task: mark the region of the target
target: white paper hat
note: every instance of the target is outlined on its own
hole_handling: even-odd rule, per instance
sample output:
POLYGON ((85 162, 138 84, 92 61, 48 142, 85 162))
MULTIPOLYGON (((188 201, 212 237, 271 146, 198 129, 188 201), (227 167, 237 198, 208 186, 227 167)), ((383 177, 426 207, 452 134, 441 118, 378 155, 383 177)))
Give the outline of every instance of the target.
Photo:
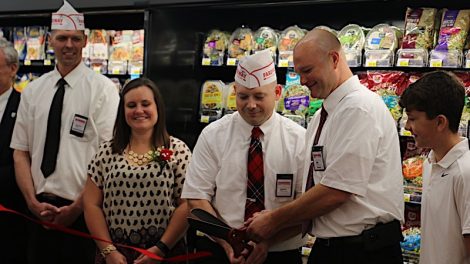
POLYGON ((57 12, 52 14, 52 18, 51 29, 54 30, 84 30, 85 28, 84 22, 84 18, 83 14, 79 13, 65 0, 64 0, 64 4, 57 12))
POLYGON ((239 61, 236 72, 235 77, 235 81, 240 84, 247 88, 253 88, 262 86, 276 81, 276 73, 273 59, 271 53, 269 49, 264 50, 257 53, 243 58, 239 61))

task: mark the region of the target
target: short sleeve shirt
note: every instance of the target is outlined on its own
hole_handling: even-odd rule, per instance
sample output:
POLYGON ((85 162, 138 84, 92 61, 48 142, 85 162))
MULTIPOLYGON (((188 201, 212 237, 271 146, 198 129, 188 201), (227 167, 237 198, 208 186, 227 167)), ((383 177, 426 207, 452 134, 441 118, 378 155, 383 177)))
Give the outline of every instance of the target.
POLYGON ((118 243, 128 243, 132 245, 149 247, 159 240, 168 224, 171 216, 177 205, 183 187, 185 172, 191 156, 191 152, 184 142, 171 136, 171 149, 174 153, 170 160, 161 164, 157 160, 141 166, 134 166, 129 164, 124 154, 112 153, 111 142, 103 143, 87 168, 92 181, 103 191, 103 210, 112 241, 118 243))
MULTIPOLYGON (((402 221, 404 212, 402 173, 398 135, 395 122, 383 101, 379 96, 360 84, 357 76, 353 76, 337 88, 324 100, 323 105, 328 114, 319 139, 318 145, 323 147, 323 155, 326 169, 322 171, 315 171, 313 175, 315 183, 347 192, 352 194, 349 200, 334 210, 322 216, 313 219, 313 227, 312 232, 316 237, 327 238, 358 235, 364 230, 372 227, 379 223, 387 223, 395 219, 402 221)), ((307 140, 305 160, 310 161, 311 152, 315 134, 319 123, 320 116, 319 110, 309 125, 306 136, 307 140)), ((304 175, 308 175, 309 164, 305 163, 304 175)), ((308 178, 304 177, 304 186, 308 178)))
POLYGON ((432 150, 423 166, 423 193, 421 209, 421 242, 420 263, 434 264, 447 263, 453 263, 466 264, 470 263, 470 259, 467 254, 463 239, 463 235, 470 234, 470 153, 467 139, 463 139, 457 144, 437 163, 432 150))
POLYGON ((61 117, 60 142, 55 171, 45 179, 40 168, 42 162, 47 129, 47 123, 51 102, 57 89, 56 85, 61 76, 57 69, 43 75, 29 84, 23 91, 17 114, 17 118, 10 146, 14 149, 28 151, 31 159, 31 172, 36 194, 44 192, 51 193, 66 199, 75 200, 80 194, 86 181, 86 171, 87 165, 103 141, 111 139, 119 101, 118 91, 114 83, 104 76, 94 72, 82 63, 64 77, 66 82, 64 98, 64 104, 61 117), (80 137, 70 133, 73 122, 76 114, 87 119, 84 135, 80 137))
MULTIPOLYGON (((189 166, 183 191, 182 198, 195 199, 202 199, 210 201, 224 220, 232 227, 243 227, 245 207, 247 196, 247 159, 252 127, 236 112, 212 123, 203 130, 194 149, 192 161, 189 166)), ((263 150, 265 209, 275 209, 291 201, 302 194, 302 184, 303 152, 305 141, 305 129, 292 121, 275 113, 260 127, 264 134, 260 139, 263 150), (279 174, 292 174, 292 194, 287 197, 276 197, 276 179, 279 174)), ((299 235, 293 238, 273 246, 269 251, 278 251, 298 248, 304 243, 299 235)))

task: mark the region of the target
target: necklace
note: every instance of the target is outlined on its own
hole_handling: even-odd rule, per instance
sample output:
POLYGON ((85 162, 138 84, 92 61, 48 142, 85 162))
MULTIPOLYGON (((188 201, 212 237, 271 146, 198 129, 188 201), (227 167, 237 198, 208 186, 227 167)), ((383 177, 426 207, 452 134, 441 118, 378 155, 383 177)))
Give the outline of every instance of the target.
POLYGON ((127 156, 128 161, 134 165, 144 165, 154 160, 153 154, 155 152, 151 150, 143 154, 138 154, 131 150, 128 151, 127 156))

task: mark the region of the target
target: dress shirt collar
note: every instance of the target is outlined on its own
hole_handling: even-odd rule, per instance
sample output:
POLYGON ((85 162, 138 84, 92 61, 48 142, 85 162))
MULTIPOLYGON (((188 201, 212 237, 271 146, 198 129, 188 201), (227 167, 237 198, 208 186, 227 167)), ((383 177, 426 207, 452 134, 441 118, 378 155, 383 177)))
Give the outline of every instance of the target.
POLYGON ((358 90, 359 85, 361 85, 357 76, 355 74, 335 89, 323 102, 323 106, 328 114, 331 115, 339 103, 345 96, 354 91, 358 90))
MULTIPOLYGON (((240 129, 243 136, 243 138, 247 138, 249 140, 251 137, 251 132, 253 128, 253 126, 247 123, 237 111, 236 121, 238 124, 239 129, 240 129)), ((263 137, 261 139, 268 137, 273 129, 275 122, 275 121, 278 117, 276 113, 276 112, 273 111, 273 113, 269 119, 264 122, 261 126, 259 126, 263 133, 263 137)))
MULTIPOLYGON (((67 83, 69 87, 74 87, 78 81, 82 78, 83 78, 83 73, 86 69, 86 67, 83 62, 80 62, 73 70, 64 77, 63 77, 67 83)), ((52 79, 53 83, 57 83, 62 77, 61 75, 57 69, 57 67, 55 67, 52 79)))

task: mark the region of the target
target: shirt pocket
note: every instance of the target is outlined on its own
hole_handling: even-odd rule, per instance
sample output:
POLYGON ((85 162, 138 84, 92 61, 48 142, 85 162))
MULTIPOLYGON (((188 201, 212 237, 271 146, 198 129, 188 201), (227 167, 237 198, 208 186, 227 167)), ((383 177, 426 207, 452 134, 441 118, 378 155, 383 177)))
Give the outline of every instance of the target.
POLYGON ((67 118, 66 122, 66 126, 64 127, 64 131, 70 139, 74 141, 85 142, 89 142, 93 140, 96 136, 96 133, 94 127, 90 118, 85 115, 81 114, 78 114, 82 117, 86 117, 87 118, 85 126, 83 135, 77 135, 77 133, 72 133, 72 128, 75 117, 74 113, 67 118))

